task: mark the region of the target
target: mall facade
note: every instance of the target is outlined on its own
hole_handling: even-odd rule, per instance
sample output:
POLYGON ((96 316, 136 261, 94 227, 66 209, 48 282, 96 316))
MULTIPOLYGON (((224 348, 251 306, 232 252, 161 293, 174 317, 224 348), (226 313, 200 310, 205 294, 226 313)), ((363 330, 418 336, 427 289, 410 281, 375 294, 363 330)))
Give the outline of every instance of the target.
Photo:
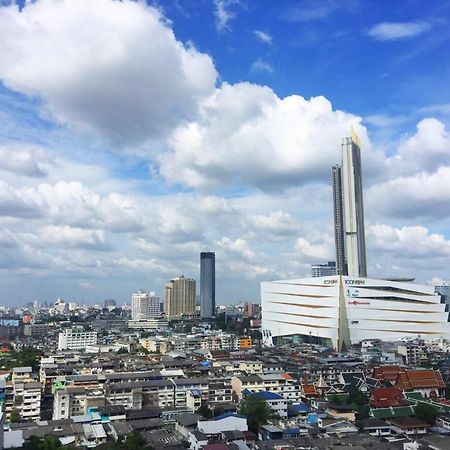
POLYGON ((412 281, 376 279, 338 275, 334 276, 263 282, 261 286, 262 320, 262 332, 264 345, 272 345, 292 341, 320 342, 339 350, 366 339, 398 340, 405 338, 421 338, 427 340, 438 338, 450 338, 450 327, 448 307, 432 286, 414 284, 412 281))

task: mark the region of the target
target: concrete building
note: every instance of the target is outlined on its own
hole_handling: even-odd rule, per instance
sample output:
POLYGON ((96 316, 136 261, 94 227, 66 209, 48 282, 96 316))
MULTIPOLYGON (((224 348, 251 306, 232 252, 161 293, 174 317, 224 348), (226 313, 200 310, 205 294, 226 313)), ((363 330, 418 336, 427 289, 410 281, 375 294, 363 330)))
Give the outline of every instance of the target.
POLYGON ((337 274, 336 263, 335 261, 330 261, 325 264, 319 264, 311 265, 311 276, 313 277, 334 276, 337 274))
POLYGON ((58 342, 58 350, 72 350, 83 349, 90 345, 97 345, 97 332, 85 332, 81 326, 77 328, 68 329, 63 332, 59 333, 58 342))
POLYGON ((334 214, 335 235, 337 266, 337 273, 354 277, 367 277, 367 271, 366 253, 365 244, 364 215, 360 140, 352 129, 352 136, 344 138, 342 142, 342 166, 334 166, 332 170, 333 180, 333 192, 334 214))
POLYGON ((173 279, 166 285, 165 289, 164 312, 169 319, 174 319, 181 318, 184 316, 190 316, 195 314, 196 308, 195 302, 196 292, 195 280, 183 276, 173 279))
POLYGON ((202 252, 200 255, 200 314, 201 318, 212 318, 215 314, 215 252, 202 252))
POLYGON ((160 302, 160 298, 156 296, 154 292, 148 292, 140 290, 132 294, 131 308, 131 312, 132 320, 143 320, 155 318, 161 316, 160 302))
POLYGON ((24 334, 25 336, 29 336, 33 338, 43 338, 47 336, 49 332, 50 328, 48 324, 27 324, 25 325, 24 326, 24 334))
POLYGON ((378 279, 358 278, 346 276, 311 278, 266 282, 261 284, 262 316, 263 339, 266 345, 272 345, 276 341, 310 341, 321 342, 339 349, 345 346, 368 339, 397 340, 404 338, 421 338, 428 341, 437 338, 449 338, 449 314, 439 295, 434 292, 434 287, 405 282, 378 279))

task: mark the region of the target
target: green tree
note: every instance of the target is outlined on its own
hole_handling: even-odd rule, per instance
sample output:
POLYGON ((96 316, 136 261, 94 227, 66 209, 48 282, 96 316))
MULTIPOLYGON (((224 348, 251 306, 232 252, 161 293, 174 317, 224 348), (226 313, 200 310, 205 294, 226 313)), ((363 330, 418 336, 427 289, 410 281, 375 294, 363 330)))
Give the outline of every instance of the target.
POLYGON ((123 445, 123 448, 127 450, 141 450, 145 445, 145 441, 140 433, 136 431, 132 431, 134 432, 129 433, 126 438, 123 445))
POLYGON ((433 426, 437 415, 436 409, 431 405, 423 402, 417 404, 415 408, 415 412, 416 418, 433 426))
POLYGON ((200 414, 201 415, 207 419, 211 419, 213 417, 213 413, 211 409, 205 404, 203 404, 197 409, 196 413, 200 414))
POLYGON ((9 417, 10 422, 15 423, 15 422, 19 422, 21 421, 21 417, 20 413, 16 410, 13 410, 10 415, 10 419, 9 417))
POLYGON ((246 416, 247 418, 249 430, 257 434, 261 425, 267 424, 268 419, 274 417, 274 414, 265 400, 257 396, 249 395, 242 401, 240 409, 240 413, 246 416))
POLYGON ((59 450, 63 447, 62 446, 59 440, 56 436, 52 435, 49 435, 44 438, 44 440, 39 444, 38 449, 41 450, 59 450))

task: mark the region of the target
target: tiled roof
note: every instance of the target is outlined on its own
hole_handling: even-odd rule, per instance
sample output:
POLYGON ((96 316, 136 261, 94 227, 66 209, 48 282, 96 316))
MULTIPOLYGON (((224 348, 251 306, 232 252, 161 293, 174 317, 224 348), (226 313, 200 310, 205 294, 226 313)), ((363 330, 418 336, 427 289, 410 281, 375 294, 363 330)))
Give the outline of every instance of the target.
POLYGON ((383 387, 374 389, 371 400, 371 405, 378 408, 394 407, 399 406, 405 406, 409 403, 403 398, 403 394, 402 390, 394 387, 383 387))
POLYGON ((431 370, 407 370, 404 372, 400 373, 397 382, 398 387, 404 390, 414 390, 422 388, 445 388, 445 384, 439 371, 431 370))

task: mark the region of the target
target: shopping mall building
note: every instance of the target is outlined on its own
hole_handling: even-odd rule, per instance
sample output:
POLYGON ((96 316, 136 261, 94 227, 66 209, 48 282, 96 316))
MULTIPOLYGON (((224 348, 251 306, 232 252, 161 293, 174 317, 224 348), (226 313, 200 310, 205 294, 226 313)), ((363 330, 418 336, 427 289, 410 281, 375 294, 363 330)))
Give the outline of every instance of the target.
POLYGON ((410 281, 361 278, 342 276, 323 277, 265 282, 261 283, 262 323, 263 342, 267 345, 292 341, 320 342, 338 349, 354 344, 366 339, 394 340, 419 337, 426 340, 442 337, 450 339, 450 327, 448 307, 432 286, 414 284, 410 281))

